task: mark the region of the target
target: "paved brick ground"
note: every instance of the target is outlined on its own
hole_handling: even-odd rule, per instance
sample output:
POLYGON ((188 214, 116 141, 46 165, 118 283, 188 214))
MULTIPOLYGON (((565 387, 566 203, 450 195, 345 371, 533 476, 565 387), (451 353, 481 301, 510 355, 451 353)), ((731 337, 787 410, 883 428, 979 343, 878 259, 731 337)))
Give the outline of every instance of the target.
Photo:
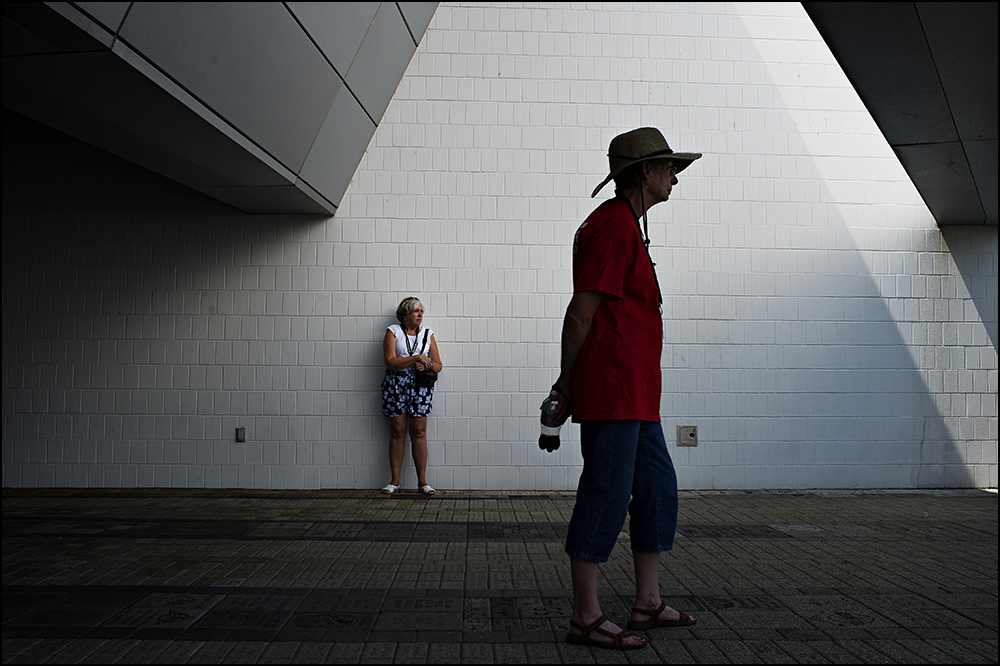
MULTIPOLYGON (((997 494, 980 491, 682 493, 679 534, 674 551, 663 557, 662 589, 669 604, 699 617, 694 628, 649 630, 650 647, 623 654, 564 643, 571 603, 569 568, 561 547, 573 502, 572 494, 441 493, 431 498, 405 491, 388 498, 369 491, 103 490, 48 489, 3 491, 3 663, 845 663, 997 663, 997 494)), ((621 624, 627 619, 633 578, 627 529, 601 575, 604 611, 621 624)))

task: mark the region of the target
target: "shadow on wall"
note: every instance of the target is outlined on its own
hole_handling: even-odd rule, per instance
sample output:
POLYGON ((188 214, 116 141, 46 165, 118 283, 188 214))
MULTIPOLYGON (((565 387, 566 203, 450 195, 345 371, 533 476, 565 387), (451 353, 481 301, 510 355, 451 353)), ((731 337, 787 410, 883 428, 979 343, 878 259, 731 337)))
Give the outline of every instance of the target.
MULTIPOLYGON (((976 479, 966 464, 967 454, 958 435, 958 419, 941 413, 935 390, 927 384, 926 368, 920 368, 919 346, 905 340, 899 326, 910 323, 896 321, 876 276, 866 264, 864 254, 897 250, 889 247, 859 247, 856 234, 863 223, 843 219, 844 207, 830 206, 829 228, 837 231, 831 247, 829 238, 798 250, 798 266, 789 270, 786 261, 776 272, 767 258, 767 275, 760 278, 758 294, 747 291, 744 296, 769 296, 767 305, 751 304, 752 319, 802 322, 805 339, 785 342, 783 353, 800 354, 782 369, 800 367, 803 371, 787 373, 789 383, 775 388, 763 403, 770 413, 772 400, 782 405, 778 412, 806 419, 808 431, 800 446, 815 442, 817 457, 824 456, 827 463, 841 458, 818 450, 824 446, 842 449, 865 468, 873 470, 872 485, 859 478, 861 487, 975 487, 976 479), (804 261, 815 280, 803 285, 796 284, 796 272, 804 261), (773 309, 774 296, 786 302, 773 309), (790 298, 781 299, 782 284, 790 298)), ((769 237, 757 231, 772 224, 766 206, 746 207, 748 218, 735 223, 764 243, 748 247, 779 251, 795 246, 796 234, 785 225, 783 241, 781 221, 768 231, 773 247, 766 246, 769 237)), ((799 127, 804 125, 780 99, 783 90, 795 95, 794 83, 773 79, 783 72, 764 67, 765 77, 776 93, 775 106, 788 116, 780 126, 799 127)), ((802 131, 802 153, 813 161, 808 173, 823 174, 822 157, 809 150, 809 131, 802 131)), ((823 177, 819 177, 820 201, 840 202, 823 177)), ((774 184, 774 201, 793 201, 794 191, 774 184)), ((755 62, 768 61, 758 52, 755 62)), ((810 225, 793 220, 791 226, 810 225)), ((744 277, 755 280, 752 269, 744 277)), ((756 49, 756 40, 746 42, 756 49)))
MULTIPOLYGON (((4 485, 91 486, 175 485, 260 487, 260 480, 206 478, 191 471, 250 460, 263 469, 268 463, 267 447, 294 447, 296 440, 321 441, 329 405, 310 404, 308 414, 293 409, 286 427, 270 417, 289 415, 284 401, 298 383, 320 386, 330 378, 289 341, 305 340, 336 308, 337 295, 323 288, 324 264, 315 259, 330 216, 254 216, 4 108, 3 240, 4 340, 3 451, 4 485), (145 467, 149 478, 123 479, 125 467, 145 467), (248 443, 233 443, 236 425, 247 425, 248 443), (279 319, 287 330, 274 330, 279 319)), ((337 348, 330 354, 347 359, 347 352, 337 348)), ((277 468, 285 461, 277 454, 271 462, 277 468)), ((316 403, 329 392, 316 390, 316 403)))
POLYGON ((998 294, 997 269, 998 227, 944 227, 942 231, 943 236, 984 326, 995 349, 998 350, 998 294), (992 247, 992 253, 980 251, 992 247))

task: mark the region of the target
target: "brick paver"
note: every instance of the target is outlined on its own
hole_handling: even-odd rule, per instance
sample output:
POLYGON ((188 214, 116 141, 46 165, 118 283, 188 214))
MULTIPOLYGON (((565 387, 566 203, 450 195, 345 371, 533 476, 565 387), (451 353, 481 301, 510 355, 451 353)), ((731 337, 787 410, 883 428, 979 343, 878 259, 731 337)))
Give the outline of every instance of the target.
MULTIPOLYGON (((695 627, 644 631, 652 647, 619 655, 564 643, 572 603, 568 562, 561 547, 573 503, 573 493, 524 494, 441 492, 432 499, 406 492, 387 498, 374 491, 114 490, 4 490, 3 497, 3 663, 565 663, 805 663, 828 662, 897 663, 940 662, 995 663, 997 659, 997 494, 972 490, 683 493, 675 551, 664 556, 661 586, 667 603, 699 617, 695 627)), ((624 625, 631 602, 632 571, 627 525, 599 580, 602 603, 612 619, 624 625)))

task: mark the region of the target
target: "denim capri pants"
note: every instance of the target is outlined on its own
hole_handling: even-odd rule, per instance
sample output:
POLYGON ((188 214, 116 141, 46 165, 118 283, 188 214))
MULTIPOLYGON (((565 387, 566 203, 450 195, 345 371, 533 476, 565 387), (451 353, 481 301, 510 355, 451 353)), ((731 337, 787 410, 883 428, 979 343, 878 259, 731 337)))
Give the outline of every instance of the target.
POLYGON ((395 371, 387 369, 381 386, 382 390, 382 412, 387 417, 396 417, 405 413, 412 417, 425 417, 431 414, 434 387, 421 387, 416 384, 414 373, 407 370, 403 371, 395 371))
POLYGON ((584 465, 578 487, 576 502, 568 530, 565 552, 575 558, 600 563, 607 561, 616 543, 627 513, 630 517, 631 550, 635 552, 659 552, 672 550, 677 523, 678 497, 676 476, 659 421, 581 421, 581 442, 584 465))

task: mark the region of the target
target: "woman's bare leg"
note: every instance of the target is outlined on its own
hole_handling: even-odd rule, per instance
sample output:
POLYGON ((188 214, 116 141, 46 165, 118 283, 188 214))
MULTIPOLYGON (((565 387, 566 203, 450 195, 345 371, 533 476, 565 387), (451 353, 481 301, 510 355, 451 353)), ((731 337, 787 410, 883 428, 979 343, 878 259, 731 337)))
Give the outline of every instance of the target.
POLYGON ((411 447, 413 459, 418 479, 418 487, 426 486, 426 471, 428 460, 427 440, 426 435, 427 417, 410 417, 409 422, 409 431, 411 443, 411 447))
POLYGON ((407 432, 407 416, 404 414, 390 418, 390 452, 391 484, 396 486, 400 485, 402 465, 405 455, 405 440, 407 432))

